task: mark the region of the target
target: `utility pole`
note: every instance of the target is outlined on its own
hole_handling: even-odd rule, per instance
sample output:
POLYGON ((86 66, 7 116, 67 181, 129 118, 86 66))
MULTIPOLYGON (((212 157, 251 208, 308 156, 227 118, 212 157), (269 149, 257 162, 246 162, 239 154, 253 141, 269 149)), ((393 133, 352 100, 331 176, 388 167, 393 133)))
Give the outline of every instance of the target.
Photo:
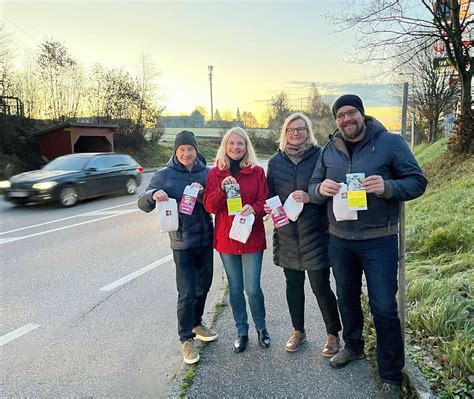
MULTIPOLYGON (((411 75, 412 79, 411 95, 411 99, 410 103, 411 107, 411 130, 410 143, 410 147, 413 152, 415 144, 415 88, 415 74, 410 72, 406 73, 401 72, 397 74, 400 75, 411 75)), ((404 83, 404 85, 407 84, 408 86, 408 83, 404 83)), ((408 95, 408 90, 407 92, 407 97, 408 95)))
POLYGON ((402 109, 402 115, 401 130, 401 134, 404 139, 406 139, 406 131, 407 113, 408 93, 408 83, 404 81, 403 86, 402 109))
POLYGON ((212 74, 214 66, 210 65, 208 67, 209 75, 210 91, 211 109, 211 120, 212 122, 214 117, 213 108, 213 101, 212 82, 212 74))
MULTIPOLYGON (((405 265, 405 205, 403 201, 400 201, 399 212, 398 256, 399 259, 398 264, 398 310, 401 324, 403 344, 405 340, 406 316, 406 288, 405 265)), ((405 139, 407 116, 408 88, 408 84, 406 81, 403 85, 402 114, 402 119, 401 134, 405 139)))

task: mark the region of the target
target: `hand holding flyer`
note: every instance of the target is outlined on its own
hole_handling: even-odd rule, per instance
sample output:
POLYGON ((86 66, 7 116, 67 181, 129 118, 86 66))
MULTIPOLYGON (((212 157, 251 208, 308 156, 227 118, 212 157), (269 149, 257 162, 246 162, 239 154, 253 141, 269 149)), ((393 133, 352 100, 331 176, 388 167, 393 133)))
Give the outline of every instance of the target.
POLYGON ((227 206, 229 215, 237 215, 242 208, 242 204, 240 192, 240 188, 239 184, 226 184, 224 187, 226 192, 227 198, 227 206))
POLYGON ((289 220, 284 210, 283 206, 279 197, 275 196, 266 200, 266 204, 272 209, 270 215, 273 221, 275 228, 279 228, 285 225, 289 224, 289 220))
POLYGON ((192 213, 197 200, 197 197, 199 193, 199 188, 187 185, 183 193, 179 207, 179 212, 184 214, 191 215, 192 213))

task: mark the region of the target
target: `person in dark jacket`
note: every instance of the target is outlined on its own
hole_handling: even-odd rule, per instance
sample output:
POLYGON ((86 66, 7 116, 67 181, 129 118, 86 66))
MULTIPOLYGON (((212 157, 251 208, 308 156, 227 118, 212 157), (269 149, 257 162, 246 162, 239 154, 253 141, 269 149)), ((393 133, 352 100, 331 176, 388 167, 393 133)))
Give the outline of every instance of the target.
POLYGON ((246 292, 257 334, 259 346, 265 349, 270 346, 270 338, 266 326, 266 316, 263 291, 260 282, 263 254, 266 247, 265 231, 263 222, 264 210, 264 205, 268 195, 268 189, 264 169, 257 164, 257 158, 246 131, 239 127, 232 127, 224 136, 216 156, 216 165, 209 173, 206 183, 204 202, 206 210, 215 214, 214 248, 220 253, 229 284, 229 296, 238 336, 232 345, 235 353, 243 352, 246 348, 249 328, 244 290, 246 292), (250 235, 245 243, 231 239, 229 235, 235 215, 229 215, 227 207, 227 197, 224 186, 229 184, 239 184, 242 204, 242 208, 239 214, 243 216, 254 215, 255 219, 250 235))
POLYGON ((151 212, 155 207, 157 202, 166 201, 170 198, 175 199, 179 204, 186 186, 199 188, 199 194, 191 215, 179 213, 179 226, 177 231, 169 233, 171 247, 176 268, 176 281, 178 293, 177 309, 178 323, 178 332, 182 346, 183 361, 188 364, 196 363, 199 359, 199 354, 194 345, 194 337, 206 342, 214 341, 219 335, 202 324, 202 319, 206 298, 212 282, 213 274, 213 250, 212 246, 213 230, 211 218, 204 208, 202 200, 205 183, 209 170, 206 165, 204 157, 199 153, 196 139, 193 133, 188 131, 182 131, 176 135, 174 146, 175 152, 165 167, 154 174, 145 192, 139 197, 138 204, 139 208, 146 212, 151 212))
POLYGON ((338 129, 322 151, 309 186, 309 194, 312 202, 319 204, 327 203, 327 211, 329 218, 330 243, 329 254, 336 281, 338 301, 343 327, 344 349, 330 360, 330 366, 339 368, 364 357, 363 318, 360 299, 362 272, 366 277, 370 309, 373 316, 377 337, 377 358, 379 375, 384 383, 383 391, 399 397, 404 363, 404 349, 396 298, 397 289, 398 247, 397 237, 400 202, 420 197, 426 189, 427 181, 411 152, 401 136, 389 133, 379 121, 365 115, 362 99, 355 95, 343 95, 336 100, 332 108, 338 129), (333 210, 333 199, 350 173, 365 173, 361 188, 366 190, 367 210, 357 210, 356 220, 336 220, 333 210))
MULTIPOLYGON (((290 195, 297 202, 304 203, 303 209, 297 220, 273 230, 273 258, 274 264, 283 268, 286 280, 286 296, 294 331, 285 346, 287 352, 296 352, 306 340, 304 309, 305 302, 304 285, 306 272, 315 295, 326 326, 327 340, 322 352, 323 357, 333 357, 339 350, 339 339, 338 334, 341 328, 336 299, 330 285, 330 266, 328 258, 328 247, 329 239, 327 214, 324 206, 310 203, 308 192, 308 184, 315 167, 320 151, 313 134, 311 122, 307 116, 301 113, 295 113, 286 118, 281 130, 279 151, 271 157, 268 164, 267 177, 270 198, 277 194, 283 204, 290 195)), ((271 208, 265 208, 268 214, 271 208)))

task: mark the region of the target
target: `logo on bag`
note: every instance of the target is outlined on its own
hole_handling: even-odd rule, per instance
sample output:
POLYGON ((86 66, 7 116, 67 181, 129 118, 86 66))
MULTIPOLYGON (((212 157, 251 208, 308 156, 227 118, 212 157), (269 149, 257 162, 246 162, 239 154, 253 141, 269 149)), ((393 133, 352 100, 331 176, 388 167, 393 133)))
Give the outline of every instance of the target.
POLYGON ((172 216, 172 211, 170 210, 166 210, 166 214, 165 212, 166 216, 172 216))

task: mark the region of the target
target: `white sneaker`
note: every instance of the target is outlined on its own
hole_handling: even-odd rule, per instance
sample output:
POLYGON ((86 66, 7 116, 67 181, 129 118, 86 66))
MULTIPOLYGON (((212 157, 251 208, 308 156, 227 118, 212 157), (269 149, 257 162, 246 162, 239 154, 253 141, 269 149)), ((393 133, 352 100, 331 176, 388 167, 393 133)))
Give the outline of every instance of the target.
POLYGON ((192 331, 196 336, 196 338, 204 342, 211 342, 217 339, 218 335, 218 333, 212 330, 201 324, 201 325, 198 326, 192 329, 192 331))
POLYGON ((181 347, 184 362, 187 364, 193 364, 198 362, 200 357, 194 345, 194 341, 193 339, 189 339, 189 340, 183 343, 181 347))

